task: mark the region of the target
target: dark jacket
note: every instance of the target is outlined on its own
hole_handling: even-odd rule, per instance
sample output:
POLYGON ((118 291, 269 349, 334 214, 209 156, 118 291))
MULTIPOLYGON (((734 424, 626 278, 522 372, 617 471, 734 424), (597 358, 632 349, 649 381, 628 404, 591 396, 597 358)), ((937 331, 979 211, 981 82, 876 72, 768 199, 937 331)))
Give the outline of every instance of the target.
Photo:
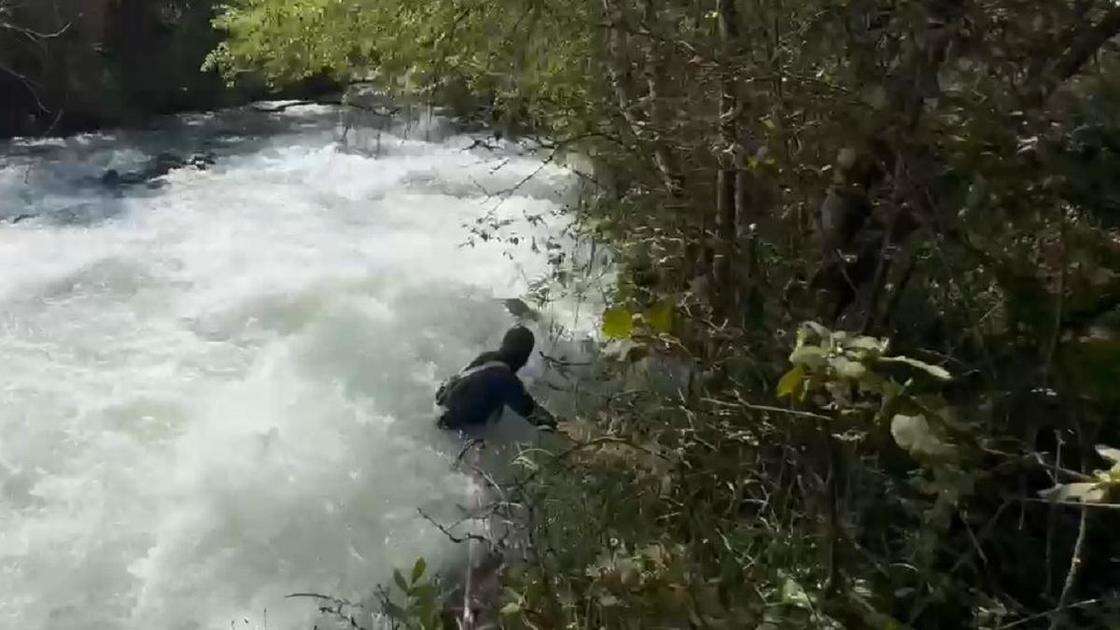
POLYGON ((532 351, 535 339, 529 330, 519 327, 511 330, 507 333, 498 351, 484 353, 475 359, 458 375, 445 384, 437 395, 437 401, 446 410, 438 421, 441 427, 451 429, 481 426, 505 406, 528 419, 539 408, 515 373, 527 362, 532 351))

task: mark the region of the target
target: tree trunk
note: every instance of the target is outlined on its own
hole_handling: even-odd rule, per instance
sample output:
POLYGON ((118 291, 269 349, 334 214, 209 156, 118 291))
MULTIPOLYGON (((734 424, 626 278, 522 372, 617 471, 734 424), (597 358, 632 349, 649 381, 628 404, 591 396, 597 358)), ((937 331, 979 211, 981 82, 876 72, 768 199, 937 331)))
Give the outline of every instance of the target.
MULTIPOLYGON (((664 90, 665 59, 655 38, 649 38, 647 44, 644 74, 647 85, 648 130, 655 164, 669 193, 674 196, 680 194, 681 184, 678 167, 666 138, 670 124, 665 112, 663 100, 664 90)), ((644 18, 647 28, 655 29, 658 22, 657 8, 654 0, 644 0, 643 6, 644 18)))
POLYGON ((721 52, 720 83, 720 100, 718 126, 719 138, 717 145, 719 167, 716 184, 716 226, 713 267, 713 292, 720 308, 728 312, 734 309, 735 279, 733 275, 738 214, 736 189, 737 171, 741 150, 738 140, 739 99, 737 93, 732 59, 739 36, 738 19, 734 0, 719 0, 718 9, 721 52))

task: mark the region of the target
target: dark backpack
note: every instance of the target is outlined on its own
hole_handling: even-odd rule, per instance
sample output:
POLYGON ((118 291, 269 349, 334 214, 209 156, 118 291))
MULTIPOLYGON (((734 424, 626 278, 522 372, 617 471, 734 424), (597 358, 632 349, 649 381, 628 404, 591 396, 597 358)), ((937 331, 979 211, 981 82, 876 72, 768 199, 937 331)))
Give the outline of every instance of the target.
POLYGON ((510 368, 505 362, 495 360, 486 362, 480 365, 466 369, 457 374, 452 376, 438 388, 435 398, 437 404, 442 407, 447 408, 447 404, 451 397, 462 385, 469 376, 493 367, 501 367, 508 370, 510 368))

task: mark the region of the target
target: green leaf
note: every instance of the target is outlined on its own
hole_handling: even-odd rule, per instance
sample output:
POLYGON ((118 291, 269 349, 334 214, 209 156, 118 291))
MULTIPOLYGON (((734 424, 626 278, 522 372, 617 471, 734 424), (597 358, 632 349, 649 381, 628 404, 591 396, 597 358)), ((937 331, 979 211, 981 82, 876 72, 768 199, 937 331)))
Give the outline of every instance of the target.
POLYGON ((783 584, 781 590, 781 599, 783 603, 789 604, 798 607, 810 607, 812 603, 807 593, 801 585, 791 578, 787 578, 783 584))
POLYGON ((797 365, 786 373, 780 380, 777 387, 777 396, 780 398, 793 395, 803 383, 806 373, 803 366, 797 365))
POLYGON ((1106 489, 1096 482, 1076 482, 1078 483, 1062 484, 1047 490, 1040 491, 1039 495, 1043 498, 1059 502, 1079 501, 1089 503, 1103 501, 1106 489))
POLYGON ((599 605, 605 608, 617 607, 622 603, 619 598, 609 593, 599 596, 599 605))
POLYGON ((824 366, 827 358, 827 354, 825 350, 817 346, 807 345, 798 345, 791 354, 789 358, 790 362, 796 365, 802 365, 813 370, 824 366))
POLYGON ((882 355, 887 349, 889 345, 889 340, 876 338, 868 336, 859 336, 844 342, 845 348, 851 351, 862 359, 872 358, 876 358, 882 355))
POLYGON ((411 577, 411 581, 414 585, 422 578, 426 570, 426 563, 425 558, 421 557, 417 559, 412 570, 411 577))
POLYGON ((500 614, 503 616, 509 616, 519 614, 521 611, 521 607, 520 603, 516 602, 510 602, 503 606, 500 610, 500 614))
POLYGON ((612 308, 604 311, 602 329, 604 334, 609 338, 614 339, 627 339, 631 337, 633 330, 633 315, 629 310, 622 308, 612 308))
POLYGON ((867 369, 863 364, 841 356, 831 359, 829 363, 840 377, 856 381, 861 380, 867 373, 867 369))
POLYGON ((409 590, 409 586, 402 575, 399 570, 394 569, 393 574, 393 578, 396 584, 403 592, 408 593, 410 589, 409 590))
POLYGON ((815 322, 811 322, 802 323, 802 330, 814 333, 819 337, 823 339, 830 337, 832 333, 825 327, 815 322))
POLYGON ((882 350, 887 346, 887 342, 870 336, 858 336, 847 342, 847 346, 854 348, 874 350, 882 350))
POLYGON ((891 434, 899 446, 914 455, 925 455, 937 457, 951 455, 954 450, 952 446, 939 439, 932 431, 926 418, 922 415, 912 416, 897 414, 891 421, 891 434))
POLYGON ((666 334, 671 332, 675 311, 675 304, 670 301, 666 301, 646 311, 645 318, 651 329, 657 332, 666 334))
POLYGON ((1099 455, 1104 458, 1109 460, 1114 464, 1120 464, 1120 449, 1113 448, 1103 445, 1097 445, 1096 449, 1099 455))
POLYGON ((896 357, 884 357, 879 359, 880 362, 889 363, 902 363, 921 370, 941 380, 951 380, 952 376, 948 371, 943 368, 904 356, 898 356, 896 357))

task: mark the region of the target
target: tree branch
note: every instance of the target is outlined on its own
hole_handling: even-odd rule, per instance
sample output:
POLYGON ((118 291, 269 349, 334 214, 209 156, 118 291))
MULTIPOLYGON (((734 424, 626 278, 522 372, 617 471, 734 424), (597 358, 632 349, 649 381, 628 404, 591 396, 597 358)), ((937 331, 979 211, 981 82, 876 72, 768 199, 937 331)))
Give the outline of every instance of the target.
POLYGON ((1078 31, 1078 36, 1072 40, 1061 57, 1056 60, 1052 66, 1044 85, 1043 94, 1044 98, 1048 96, 1063 83, 1076 75, 1104 44, 1120 33, 1120 5, 1114 5, 1105 15, 1099 23, 1091 28, 1078 31))
POLYGON ((51 33, 43 33, 4 21, 0 21, 0 29, 14 31, 22 34, 35 41, 58 38, 69 30, 72 24, 68 23, 58 30, 51 33))
POLYGON ((4 64, 0 64, 0 71, 11 76, 21 84, 31 96, 39 110, 44 113, 50 113, 50 111, 42 102, 36 90, 37 85, 35 81, 4 64))
POLYGON ((484 542, 490 545, 491 541, 487 538, 476 534, 469 533, 464 536, 457 536, 448 528, 437 521, 425 512, 422 508, 418 508, 419 515, 435 527, 454 543, 459 544, 469 541, 473 541, 484 542))

